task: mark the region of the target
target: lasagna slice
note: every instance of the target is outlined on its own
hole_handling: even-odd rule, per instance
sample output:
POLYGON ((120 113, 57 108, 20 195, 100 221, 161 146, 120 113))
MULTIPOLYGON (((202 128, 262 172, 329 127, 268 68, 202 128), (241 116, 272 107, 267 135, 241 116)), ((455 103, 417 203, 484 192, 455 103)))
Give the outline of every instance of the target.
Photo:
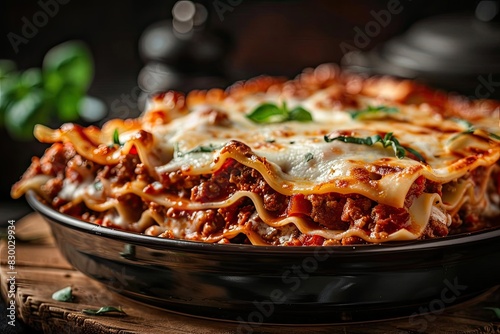
POLYGON ((152 97, 146 111, 137 119, 112 119, 100 128, 66 124, 55 130, 37 125, 35 135, 40 141, 53 144, 41 158, 34 158, 32 164, 12 190, 15 199, 32 188, 49 205, 60 212, 100 225, 159 237, 217 243, 294 246, 305 245, 343 245, 433 238, 494 227, 500 222, 500 160, 499 102, 484 100, 471 100, 434 91, 410 81, 383 77, 369 78, 342 72, 332 64, 305 71, 291 82, 266 76, 238 83, 225 90, 194 91, 186 95, 170 91, 152 97))

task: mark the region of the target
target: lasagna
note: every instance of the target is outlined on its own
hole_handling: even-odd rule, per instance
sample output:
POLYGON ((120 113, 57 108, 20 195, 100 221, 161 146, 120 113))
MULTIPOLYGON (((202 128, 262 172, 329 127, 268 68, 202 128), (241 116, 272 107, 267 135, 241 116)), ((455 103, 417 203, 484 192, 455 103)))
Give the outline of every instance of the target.
POLYGON ((33 157, 32 164, 12 190, 12 196, 16 198, 33 189, 45 203, 62 213, 99 225, 158 237, 206 242, 280 246, 341 245, 374 243, 433 238, 495 227, 500 221, 500 160, 499 102, 488 100, 474 100, 433 90, 412 81, 383 77, 368 77, 343 72, 333 65, 322 65, 314 69, 307 69, 293 80, 269 77, 261 77, 237 83, 225 90, 193 91, 186 95, 172 91, 152 96, 146 109, 137 119, 112 119, 101 127, 64 124, 58 130, 39 125, 34 129, 36 138, 51 145, 41 158, 33 157))

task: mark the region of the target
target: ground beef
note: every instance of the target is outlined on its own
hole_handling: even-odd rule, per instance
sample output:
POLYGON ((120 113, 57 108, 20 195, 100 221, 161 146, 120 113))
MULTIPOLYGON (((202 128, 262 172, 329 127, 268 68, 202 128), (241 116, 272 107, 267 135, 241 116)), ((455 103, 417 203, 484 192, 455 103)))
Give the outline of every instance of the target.
POLYGON ((422 239, 427 239, 440 237, 447 236, 449 233, 448 227, 442 223, 431 219, 429 222, 422 235, 422 239))
POLYGON ((232 159, 228 159, 220 170, 211 175, 200 178, 200 183, 192 188, 190 199, 199 202, 207 202, 225 198, 237 191, 247 191, 255 193, 263 198, 265 209, 273 213, 278 214, 284 212, 287 206, 287 197, 277 192, 271 188, 259 172, 254 169, 247 167, 232 159))
POLYGON ((133 154, 129 154, 125 156, 120 156, 118 164, 111 166, 106 166, 98 172, 98 178, 109 179, 113 183, 120 185, 122 185, 129 181, 136 179, 136 168, 140 162, 138 155, 133 154))
POLYGON ((385 233, 390 234, 402 228, 406 227, 410 217, 408 212, 406 208, 397 208, 390 206, 382 204, 377 204, 372 210, 372 219, 375 225, 370 227, 372 231, 378 233, 384 232, 385 233))
MULTIPOLYGON (((190 199, 198 202, 221 201, 237 191, 249 191, 257 194, 263 198, 265 209, 278 217, 298 215, 328 229, 339 230, 346 230, 350 228, 364 229, 368 234, 374 233, 384 235, 390 234, 408 225, 410 218, 408 208, 418 196, 425 192, 441 193, 442 189, 440 184, 427 180, 423 177, 419 177, 410 188, 403 208, 397 208, 375 202, 364 196, 355 194, 346 195, 337 193, 315 194, 304 196, 286 196, 277 192, 269 186, 260 173, 256 170, 243 165, 232 159, 228 159, 219 170, 210 175, 190 176, 184 176, 179 172, 174 172, 163 175, 161 181, 166 188, 174 186, 179 195, 186 197, 186 193, 190 188, 190 199), (292 201, 296 202, 291 206, 292 201)), ((229 229, 235 225, 243 225, 247 224, 256 211, 250 199, 245 198, 228 207, 220 208, 216 213, 212 210, 208 210, 204 213, 196 212, 197 220, 202 219, 201 230, 204 235, 221 229, 221 221, 224 221, 224 228, 229 229), (210 225, 212 221, 216 221, 215 225, 210 225)), ((447 231, 437 224, 429 224, 429 232, 438 235, 446 235, 447 231)), ((344 238, 342 244, 365 243, 361 238, 353 236, 344 238)), ((303 244, 318 243, 316 239, 312 241, 298 238, 288 244, 303 244)))
POLYGON ((322 195, 314 194, 305 197, 311 203, 312 207, 310 217, 319 224, 331 229, 342 230, 349 228, 349 221, 341 219, 347 199, 345 196, 338 196, 338 194, 331 193, 322 195))
POLYGON ((202 179, 206 179, 206 177, 199 175, 183 175, 179 169, 178 171, 166 173, 160 175, 160 182, 167 191, 172 193, 179 196, 179 197, 188 199, 191 197, 192 189, 200 184, 202 179))
POLYGON ((59 174, 64 172, 67 164, 69 160, 73 158, 77 154, 72 144, 66 143, 68 144, 56 143, 46 150, 39 162, 41 166, 41 171, 44 175, 55 176, 59 174))
POLYGON ((47 197, 52 199, 56 197, 59 192, 61 191, 63 184, 63 178, 61 177, 57 177, 52 179, 51 179, 43 185, 41 186, 41 190, 47 197))

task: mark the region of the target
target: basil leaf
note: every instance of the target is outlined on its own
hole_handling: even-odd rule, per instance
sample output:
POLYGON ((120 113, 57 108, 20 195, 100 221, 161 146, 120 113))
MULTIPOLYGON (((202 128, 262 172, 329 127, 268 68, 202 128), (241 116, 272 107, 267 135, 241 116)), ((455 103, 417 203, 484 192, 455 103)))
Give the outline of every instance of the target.
POLYGON ((46 123, 51 109, 50 105, 44 96, 44 92, 39 89, 31 89, 29 93, 17 101, 12 102, 6 111, 5 118, 6 128, 10 135, 19 140, 28 140, 32 138, 33 134, 34 125, 40 123, 46 123))
POLYGON ((293 121, 308 122, 313 120, 311 115, 310 112, 303 108, 299 106, 291 110, 289 114, 288 119, 293 121))
POLYGON ((246 117, 256 123, 278 123, 287 120, 287 115, 286 111, 280 108, 273 104, 269 103, 266 103, 259 106, 250 113, 246 117))
POLYGON ((98 181, 93 184, 96 191, 102 191, 103 189, 103 185, 101 181, 98 181))
POLYGON ((464 135, 470 135, 468 134, 476 135, 480 137, 485 137, 486 135, 490 138, 494 140, 500 140, 500 136, 494 133, 493 133, 472 127, 467 130, 459 133, 455 135, 448 140, 448 142, 450 142, 464 135), (477 130, 482 130, 478 132, 480 133, 476 133, 477 130), (481 135, 481 131, 482 133, 484 135, 481 135))
POLYGON ((457 123, 466 129, 470 129, 473 128, 473 124, 468 121, 467 120, 456 117, 452 117, 451 120, 457 123))
POLYGON ((0 80, 4 79, 5 78, 9 75, 10 75, 16 71, 16 65, 14 61, 7 59, 0 59, 0 80))
POLYGON ((66 122, 77 120, 79 115, 80 103, 83 97, 81 92, 73 87, 67 86, 69 87, 63 87, 58 96, 56 100, 57 108, 57 112, 59 120, 66 122))
POLYGON ((70 286, 67 287, 57 291, 52 294, 52 299, 63 302, 68 302, 72 301, 73 297, 72 292, 72 287, 70 286))
POLYGON ((500 140, 500 136, 494 133, 490 133, 492 132, 488 133, 490 135, 488 136, 496 140, 500 140))
POLYGON ((350 114, 352 119, 376 118, 377 118, 381 116, 386 116, 386 114, 391 114, 399 112, 399 109, 398 109, 394 107, 388 107, 383 105, 381 106, 368 106, 364 109, 352 111, 350 114))
POLYGON ((421 154, 417 151, 409 147, 404 147, 404 149, 412 154, 420 161, 425 163, 426 161, 421 154))
POLYGON ((465 131, 459 133, 450 138, 449 141, 450 142, 454 140, 463 135, 472 134, 474 133, 475 129, 472 127, 465 131))
POLYGON ((61 79, 65 86, 73 86, 82 92, 86 91, 93 77, 93 62, 91 54, 87 47, 81 41, 69 41, 58 45, 49 50, 45 56, 43 62, 43 68, 44 72, 51 73, 51 75, 57 75, 61 79))
POLYGON ((188 154, 199 153, 206 153, 213 152, 221 148, 221 146, 217 146, 212 144, 210 144, 207 146, 199 146, 192 149, 186 152, 180 152, 178 147, 178 143, 176 143, 174 147, 174 156, 177 157, 181 157, 188 154))
POLYGON ((496 317, 500 319, 500 308, 489 307, 485 307, 483 308, 487 310, 491 310, 495 313, 496 317))
POLYGON ((113 137, 113 144, 121 146, 122 144, 120 143, 119 136, 119 132, 117 128, 114 130, 113 137))
POLYGON ((307 162, 311 161, 314 157, 314 155, 313 154, 309 152, 310 153, 305 154, 305 161, 307 162))
POLYGON ((398 139, 394 137, 392 132, 386 134, 383 138, 379 135, 375 135, 363 138, 358 137, 346 136, 339 136, 331 138, 327 135, 324 136, 324 140, 327 142, 332 142, 336 140, 341 141, 347 143, 351 143, 364 145, 371 146, 376 143, 380 142, 384 148, 391 146, 395 154, 398 159, 402 159, 406 157, 406 151, 410 152, 418 158, 418 160, 425 163, 424 159, 418 152, 413 149, 404 147, 400 144, 398 139))
POLYGON ((287 106, 286 102, 284 101, 281 108, 274 104, 270 103, 265 103, 259 106, 250 113, 246 117, 256 123, 279 123, 287 121, 293 121, 308 122, 313 120, 311 113, 302 107, 298 106, 290 111, 287 106))
POLYGON ((126 315, 126 314, 122 309, 121 307, 108 306, 104 306, 98 309, 84 309, 83 308, 82 313, 90 315, 102 315, 112 313, 122 315, 126 315))

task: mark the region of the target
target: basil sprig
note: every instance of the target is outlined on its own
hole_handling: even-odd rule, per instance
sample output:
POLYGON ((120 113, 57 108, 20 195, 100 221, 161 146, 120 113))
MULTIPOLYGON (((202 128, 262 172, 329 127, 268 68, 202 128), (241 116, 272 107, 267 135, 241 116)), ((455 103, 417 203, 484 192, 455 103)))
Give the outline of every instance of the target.
POLYGON ((221 148, 223 147, 212 144, 210 144, 207 146, 200 145, 188 151, 184 152, 179 151, 178 143, 175 143, 174 148, 174 156, 177 157, 182 157, 185 155, 197 153, 206 153, 213 152, 221 148))
POLYGON ((91 115, 86 107, 85 102, 92 98, 86 95, 88 89, 93 77, 94 67, 92 55, 88 48, 84 43, 77 41, 68 41, 54 47, 48 51, 43 60, 42 68, 35 67, 24 70, 17 69, 13 61, 0 59, 0 126, 6 129, 13 138, 20 140, 32 140, 34 126, 39 123, 46 124, 76 121, 82 116, 91 115))
POLYGON ((304 157, 306 162, 308 162, 312 160, 313 158, 314 160, 314 156, 311 152, 307 152, 309 153, 306 153, 304 157))
POLYGON ((280 123, 290 121, 309 122, 313 120, 311 113, 302 107, 298 106, 290 110, 288 108, 285 101, 280 108, 277 104, 270 103, 266 103, 262 104, 253 110, 250 114, 246 115, 246 117, 256 123, 280 123))
POLYGON ((120 146, 122 145, 119 139, 119 133, 118 129, 115 129, 113 135, 113 144, 116 145, 120 146))
POLYGON ((328 134, 323 137, 326 142, 332 142, 336 140, 341 141, 346 143, 350 143, 371 146, 378 142, 382 144, 384 148, 391 146, 393 149, 395 154, 398 159, 402 159, 406 157, 406 151, 412 154, 420 161, 425 163, 425 160, 420 153, 415 150, 411 148, 402 146, 392 132, 389 132, 383 137, 377 134, 375 135, 363 138, 359 137, 347 136, 339 136, 331 138, 328 134))
POLYGON ((389 107, 384 105, 378 106, 372 106, 370 105, 365 108, 360 110, 355 110, 350 112, 350 115, 352 119, 357 119, 374 118, 388 114, 398 113, 400 109, 393 107, 389 107))
POLYGON ((485 135, 495 140, 500 140, 500 136, 494 133, 490 132, 480 129, 476 128, 473 124, 466 120, 454 117, 450 119, 467 129, 455 135, 449 139, 450 142, 454 140, 463 135, 473 134, 482 137, 485 135), (481 136, 481 133, 476 133, 477 130, 481 130, 482 133, 483 131, 483 136, 481 136))

